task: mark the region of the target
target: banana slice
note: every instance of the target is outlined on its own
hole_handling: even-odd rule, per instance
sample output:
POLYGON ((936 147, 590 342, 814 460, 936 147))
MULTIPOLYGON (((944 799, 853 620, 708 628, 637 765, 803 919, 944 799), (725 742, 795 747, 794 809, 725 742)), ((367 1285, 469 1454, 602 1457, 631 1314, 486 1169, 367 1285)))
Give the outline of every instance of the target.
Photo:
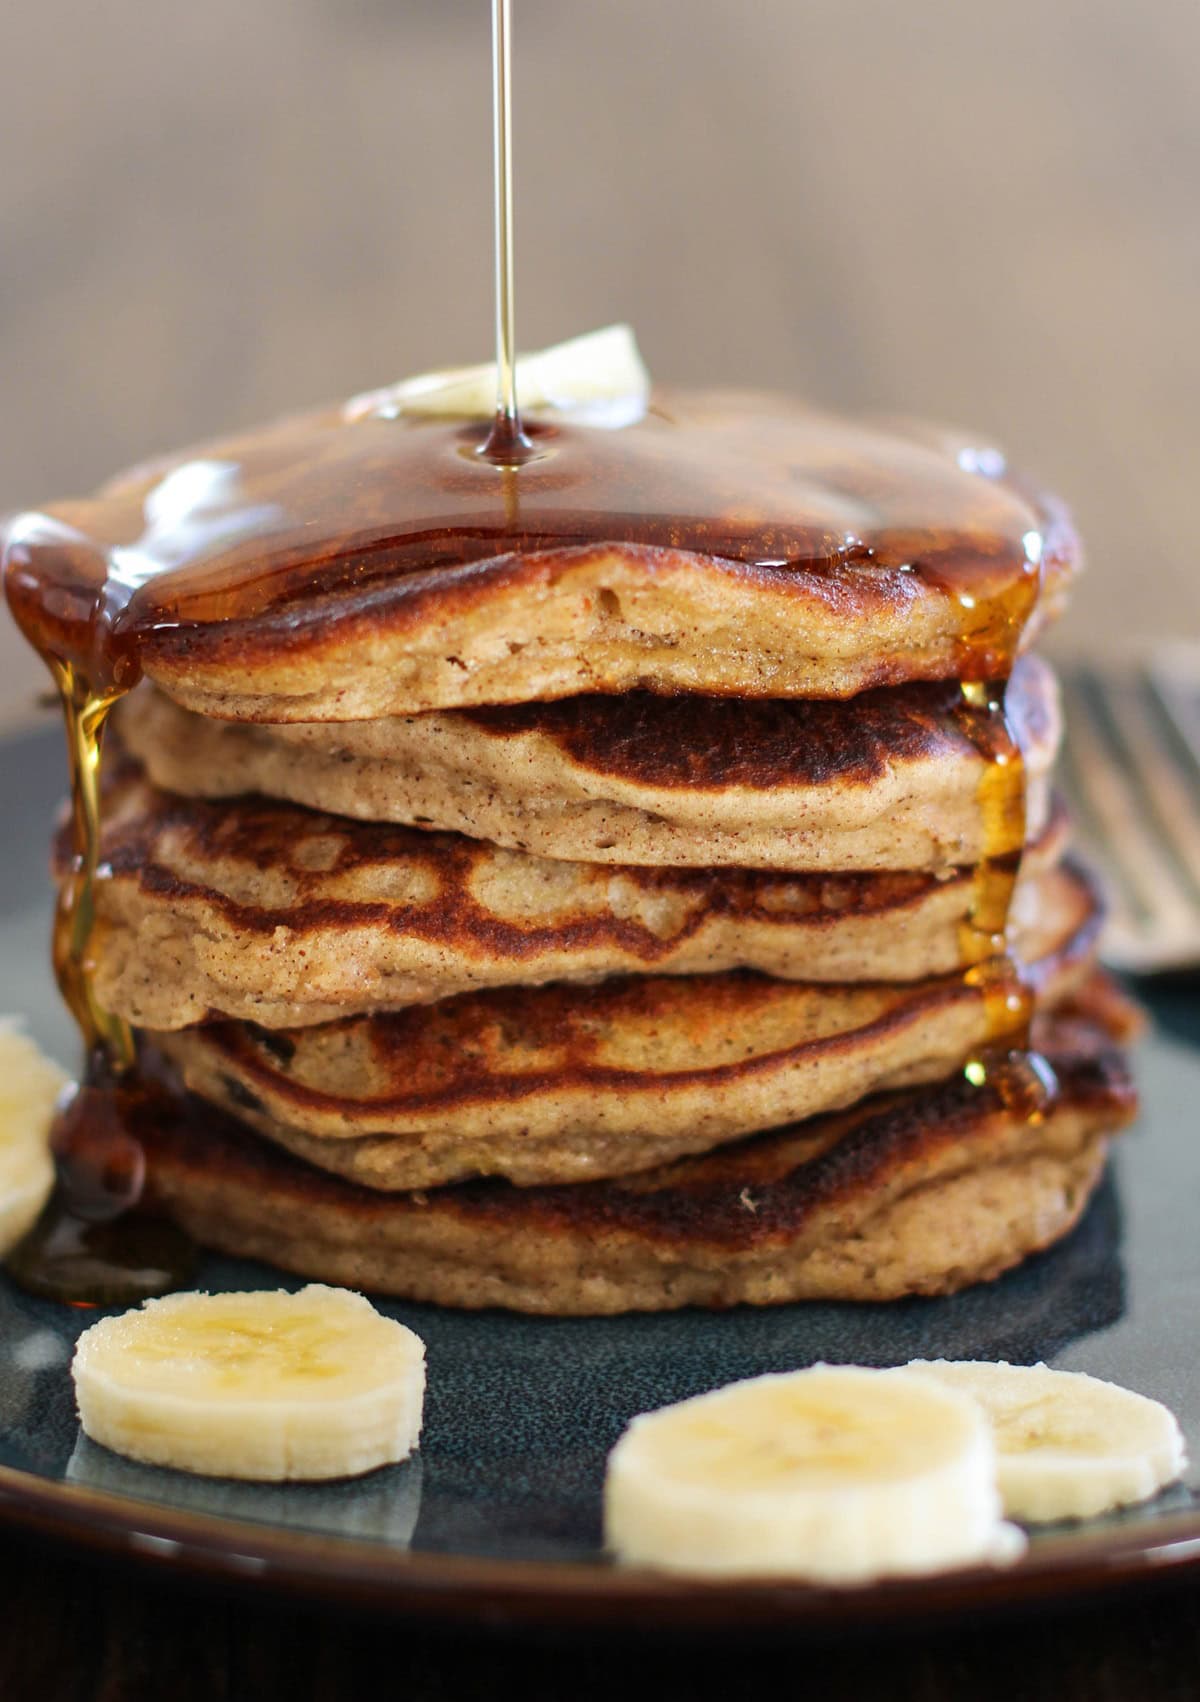
POLYGON ((1027 1523, 1089 1518, 1151 1497, 1182 1474, 1187 1463, 1183 1438, 1174 1415, 1162 1404, 1110 1382, 1079 1373, 990 1362, 917 1361, 903 1371, 977 1400, 991 1424, 996 1445, 998 1480, 1006 1514, 1027 1523))
POLYGON ((984 1415, 968 1398, 923 1379, 853 1367, 821 1367, 744 1381, 634 1420, 609 1456, 605 1493, 605 1531, 609 1547, 627 1561, 690 1574, 781 1576, 844 1584, 865 1582, 888 1574, 928 1572, 1013 1554, 1013 1532, 1001 1524, 993 1448, 984 1415))
MULTIPOLYGON (((522 410, 568 414, 579 423, 614 428, 631 424, 645 413, 651 384, 630 326, 618 323, 532 354, 518 356, 516 371, 518 397, 522 410)), ((395 418, 406 414, 489 419, 495 412, 497 399, 496 366, 494 362, 422 374, 352 399, 345 407, 344 414, 350 421, 368 416, 395 418)))
POLYGON ((378 1313, 362 1295, 312 1284, 293 1294, 282 1291, 170 1295, 93 1325, 79 1337, 72 1368, 82 1428, 91 1439, 136 1460, 205 1475, 276 1481, 354 1476, 406 1457, 418 1445, 425 1383, 423 1342, 412 1331, 378 1313))
POLYGON ((0 1258, 7 1254, 33 1225, 53 1185, 54 1168, 48 1145, 48 1136, 56 1102, 69 1078, 21 1029, 17 1018, 0 1018, 0 1258))

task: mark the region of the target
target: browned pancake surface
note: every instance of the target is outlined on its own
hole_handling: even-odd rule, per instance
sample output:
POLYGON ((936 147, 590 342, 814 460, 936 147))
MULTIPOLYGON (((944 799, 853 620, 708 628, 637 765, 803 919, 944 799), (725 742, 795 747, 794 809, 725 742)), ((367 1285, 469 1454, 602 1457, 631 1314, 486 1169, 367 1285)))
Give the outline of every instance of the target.
MULTIPOLYGON (((190 1088, 312 1161, 382 1188, 421 1187, 479 1174, 503 1174, 523 1184, 618 1174, 855 1101, 870 1091, 940 1078, 1014 1025, 1013 1008, 966 974, 911 983, 811 984, 732 973, 683 977, 625 977, 589 986, 500 989, 400 1011, 279 1032, 234 1022, 156 1035, 156 1043, 181 1068, 190 1088)), ((1053 875, 1056 892, 1025 974, 1043 1004, 1061 999, 1082 982, 1091 962, 1101 912, 1083 873, 1064 867, 1053 875)))
POLYGON ((770 394, 666 393, 637 423, 606 432, 561 418, 531 424, 540 450, 506 487, 475 451, 487 426, 320 410, 135 468, 91 497, 23 516, 0 540, 10 599, 25 630, 40 627, 47 647, 82 666, 137 650, 146 673, 190 708, 249 721, 349 719, 471 704, 541 700, 581 691, 686 690, 745 696, 841 696, 906 679, 999 677, 1061 596, 1078 563, 1078 543, 1062 506, 1010 474, 995 450, 957 434, 904 424, 854 422, 770 394), (92 629, 97 607, 121 611, 107 633, 92 629))
MULTIPOLYGON (((1137 1103, 1124 1061, 1105 1024, 1081 1009, 1042 1022, 1037 1036, 1057 1076, 1056 1096, 1034 1120, 995 1086, 973 1087, 962 1078, 862 1102, 849 1111, 815 1119, 622 1181, 523 1190, 493 1180, 413 1195, 384 1196, 308 1168, 200 1107, 182 1126, 160 1125, 148 1136, 149 1196, 205 1241, 226 1251, 272 1259, 291 1270, 419 1299, 470 1307, 497 1305, 538 1312, 586 1313, 822 1298, 875 1299, 949 1291, 995 1275, 1063 1234, 1078 1218, 1101 1171, 1107 1135, 1129 1122, 1137 1103)), ((1106 1019, 1125 1022, 1119 1001, 1109 994, 1106 1019)))
POLYGON ((191 796, 224 797, 256 792, 351 817, 454 830, 501 846, 559 860, 676 867, 731 866, 829 871, 941 870, 1016 851, 1043 831, 1049 814, 1049 774, 1059 737, 1058 691, 1050 669, 1030 655, 1018 663, 1007 692, 1008 727, 1024 762, 1026 811, 1004 808, 986 832, 980 792, 1007 774, 1014 804, 1021 784, 1000 714, 967 704, 958 685, 901 686, 846 703, 792 703, 633 694, 486 712, 461 711, 350 722, 249 726, 191 715, 160 693, 139 693, 117 710, 121 736, 157 785, 191 796))
MULTIPOLYGON (((466 711, 468 721, 500 740, 533 733, 558 747, 572 766, 654 789, 770 791, 785 787, 867 787, 896 766, 980 751, 994 755, 998 733, 988 717, 966 704, 957 681, 945 681, 864 692, 849 703, 808 699, 720 701, 690 695, 664 697, 636 691, 619 696, 583 696, 552 702, 466 711)), ((1053 694, 1044 685, 1039 663, 1029 662, 1017 668, 1008 692, 1008 712, 1023 747, 1036 748, 1050 740, 1055 726, 1053 694)))
MULTIPOLYGON (((95 902, 100 924, 91 948, 101 1004, 140 1026, 169 1029, 224 1015, 282 1028, 450 997, 481 986, 588 980, 633 971, 709 973, 742 967, 801 980, 913 979, 949 972, 978 951, 966 924, 981 876, 971 868, 947 873, 796 874, 773 871, 618 867, 548 860, 455 835, 351 821, 253 797, 221 802, 182 798, 150 786, 136 763, 113 744, 106 753, 101 863, 95 902)), ((1062 810, 1026 859, 1016 910, 1018 943, 1053 898, 1045 887, 1062 852, 1067 828, 1062 810)), ((56 845, 59 879, 69 866, 70 845, 65 826, 56 845)))

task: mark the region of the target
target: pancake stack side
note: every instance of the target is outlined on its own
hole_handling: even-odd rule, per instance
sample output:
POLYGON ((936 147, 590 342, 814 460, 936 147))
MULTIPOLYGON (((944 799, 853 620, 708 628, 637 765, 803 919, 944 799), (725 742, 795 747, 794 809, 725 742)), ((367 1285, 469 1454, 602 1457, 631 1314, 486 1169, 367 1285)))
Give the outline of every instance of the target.
MULTIPOLYGON (((787 580, 696 549, 656 549, 615 535, 594 548, 518 548, 500 569, 429 577, 423 600, 293 623, 290 665, 280 641, 150 648, 144 684, 118 706, 104 756, 101 867, 91 959, 97 999, 136 1028, 144 1068, 175 1084, 181 1117, 147 1135, 148 1199, 206 1244, 303 1274, 444 1304, 574 1314, 947 1293, 994 1276, 1066 1235, 1084 1210, 1136 1101, 1122 1050, 1137 1019, 1096 962, 1102 907, 1051 781, 1061 730, 1056 680, 1029 642, 1064 603, 1079 551, 1060 505, 915 433, 904 450, 920 473, 911 514, 878 522, 880 566, 809 568, 787 580), (1038 588, 1022 627, 991 647, 934 571, 955 504, 968 509, 979 485, 984 508, 953 540, 986 568, 999 536, 1038 535, 1038 588)), ((63 830, 56 865, 66 880, 71 849, 63 830)))

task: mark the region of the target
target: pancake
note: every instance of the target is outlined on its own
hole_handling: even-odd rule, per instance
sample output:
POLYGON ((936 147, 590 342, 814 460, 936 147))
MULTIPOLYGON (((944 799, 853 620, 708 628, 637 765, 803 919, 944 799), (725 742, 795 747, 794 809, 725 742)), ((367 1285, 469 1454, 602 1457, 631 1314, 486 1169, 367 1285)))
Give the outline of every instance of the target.
POLYGON ((185 1123, 162 1122, 146 1133, 147 1199, 202 1242, 229 1254, 263 1259, 304 1276, 465 1309, 496 1306, 537 1313, 592 1314, 812 1300, 879 1300, 947 1293, 995 1276, 1063 1236, 1079 1218, 1102 1172, 1108 1135, 1129 1123, 1137 1103, 1123 1058, 1102 1026, 1084 1016, 1060 1016, 1040 1024, 1037 1038, 1057 1074, 1058 1092, 1040 1121, 1008 1106, 997 1086, 971 1087, 963 1078, 880 1098, 622 1181, 523 1190, 493 1180, 411 1195, 386 1196, 310 1169, 201 1106, 185 1123))
MULTIPOLYGON (((321 1026, 275 1032, 236 1022, 152 1035, 193 1091, 311 1162, 383 1190, 422 1188, 476 1175, 502 1175, 521 1185, 621 1174, 854 1102, 870 1092, 942 1078, 1014 1026, 1010 981, 993 982, 984 970, 915 982, 817 985, 749 974, 619 978, 591 986, 502 989, 321 1026)), ((1025 975, 1040 1000, 1052 1004, 1067 995, 1089 973, 1100 907, 1083 873, 1066 864, 1051 877, 1052 891, 1025 975)))
POLYGON ((561 419, 531 422, 539 450, 510 488, 473 452, 481 433, 463 421, 398 420, 335 407, 138 467, 92 496, 16 517, 0 534, 0 563, 17 620, 82 669, 105 647, 113 660, 133 653, 146 674, 188 707, 215 717, 268 721, 367 719, 429 709, 643 689, 760 696, 843 696, 902 680, 1005 677, 1014 653, 1058 606, 1079 562, 1078 542, 1062 507, 1010 474, 996 450, 951 432, 849 421, 775 396, 734 393, 660 394, 644 419, 612 431, 561 419), (110 629, 99 646, 91 623, 98 607, 110 629))
MULTIPOLYGON (((140 693, 117 711, 121 737, 157 785, 185 795, 219 797, 256 792, 350 817, 458 831, 509 848, 564 860, 679 867, 727 865, 825 871, 949 869, 1020 848, 1020 822, 1008 824, 1016 843, 987 844, 980 790, 997 750, 997 727, 988 711, 969 708, 951 681, 869 693, 849 704, 649 696, 571 698, 559 703, 363 722, 273 728, 216 722, 191 714, 160 693, 140 693)), ((1028 656, 1019 663, 1007 693, 1008 719, 1026 762, 1028 835, 1042 833, 1049 814, 1049 773, 1061 734, 1056 683, 1045 663, 1028 656)))
MULTIPOLYGON (((478 988, 588 980, 636 972, 687 974, 749 968, 777 977, 810 981, 913 980, 962 968, 979 950, 966 925, 978 884, 978 871, 818 875, 751 870, 671 870, 551 861, 451 834, 349 821, 254 797, 221 802, 182 798, 151 787, 137 764, 111 748, 106 754, 96 931, 90 948, 95 990, 102 1007, 141 1027, 172 1029, 211 1019, 235 1018, 281 1029, 446 998, 478 988)), ((1053 899, 1042 887, 1062 854, 1067 825, 1062 809, 1024 862, 1014 904, 1016 949, 1053 899)), ((70 866, 70 838, 65 828, 56 844, 59 879, 70 866)))

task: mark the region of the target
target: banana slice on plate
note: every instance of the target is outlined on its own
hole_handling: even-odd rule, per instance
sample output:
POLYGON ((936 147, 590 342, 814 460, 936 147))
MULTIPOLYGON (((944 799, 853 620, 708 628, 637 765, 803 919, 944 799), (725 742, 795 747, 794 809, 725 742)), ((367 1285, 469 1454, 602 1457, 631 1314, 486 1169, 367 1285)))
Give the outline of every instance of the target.
MULTIPOLYGON (((562 413, 583 424, 615 428, 631 424, 646 412, 651 384, 630 326, 615 324, 517 359, 516 376, 519 404, 524 411, 562 413)), ((494 362, 422 374, 350 400, 343 412, 350 421, 366 417, 395 418, 408 415, 489 419, 495 412, 497 400, 496 366, 494 362)))
POLYGON ((54 1180, 54 1166, 47 1141, 55 1105, 68 1081, 67 1075, 22 1031, 17 1018, 0 1018, 0 1257, 4 1256, 31 1228, 47 1198, 54 1180))
POLYGON ((1120 1386, 1081 1373, 989 1362, 917 1361, 904 1368, 905 1376, 917 1376, 977 1400, 992 1426, 996 1447, 998 1480, 1006 1514, 1027 1523, 1089 1518, 1149 1498, 1181 1475, 1187 1463, 1183 1438, 1174 1415, 1162 1404, 1120 1386))
POLYGON ((1000 1519, 993 1446, 984 1414, 969 1398, 927 1380, 853 1367, 818 1367, 745 1381, 635 1419, 609 1456, 605 1493, 605 1529, 608 1546, 625 1561, 696 1575, 781 1576, 842 1584, 863 1583, 889 1574, 924 1573, 1014 1555, 1024 1544, 1000 1519))
POLYGON ((71 1368, 83 1431, 93 1440, 136 1460, 205 1475, 266 1481, 326 1479, 358 1475, 411 1454, 420 1436, 425 1380, 423 1343, 412 1331, 377 1312, 362 1295, 321 1284, 296 1291, 173 1294, 93 1325, 80 1336, 71 1368))

